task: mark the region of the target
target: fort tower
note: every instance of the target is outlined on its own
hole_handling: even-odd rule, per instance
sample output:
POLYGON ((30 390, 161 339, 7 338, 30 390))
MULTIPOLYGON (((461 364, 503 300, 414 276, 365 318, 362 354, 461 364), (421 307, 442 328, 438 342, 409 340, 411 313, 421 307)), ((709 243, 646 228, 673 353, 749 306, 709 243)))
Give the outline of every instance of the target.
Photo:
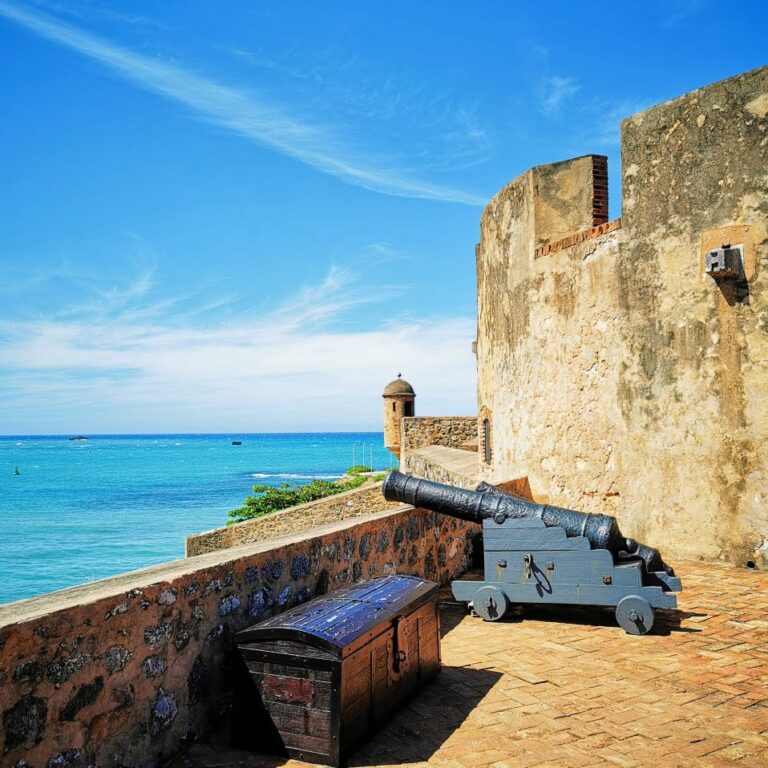
POLYGON ((411 417, 415 415, 414 405, 416 395, 411 385, 399 376, 386 386, 383 393, 384 411, 384 445, 399 458, 401 441, 401 426, 403 417, 411 417))

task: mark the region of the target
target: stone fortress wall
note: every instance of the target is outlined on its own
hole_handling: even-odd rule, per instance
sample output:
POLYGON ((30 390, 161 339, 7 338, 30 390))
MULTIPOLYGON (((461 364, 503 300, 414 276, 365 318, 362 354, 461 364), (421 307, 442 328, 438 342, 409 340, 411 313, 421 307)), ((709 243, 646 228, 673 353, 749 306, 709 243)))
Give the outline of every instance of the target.
POLYGON ((404 454, 426 446, 438 445, 468 450, 476 450, 477 426, 477 418, 466 417, 419 417, 403 418, 401 428, 401 445, 404 454))
POLYGON ((474 475, 457 470, 450 461, 445 461, 443 456, 434 449, 440 450, 443 446, 433 446, 431 451, 417 451, 410 455, 407 464, 402 468, 405 473, 428 479, 432 481, 472 490, 476 487, 478 481, 474 475))
POLYGON ((0 607, 0 765, 4 768, 85 768, 89 766, 126 766, 150 768, 179 752, 186 745, 227 727, 237 657, 233 637, 236 632, 272 614, 362 578, 396 573, 415 574, 444 584, 467 570, 478 526, 400 504, 394 509, 268 541, 212 552, 0 607))
POLYGON ((387 502, 383 497, 379 482, 296 506, 253 519, 188 536, 185 543, 185 552, 188 557, 274 538, 294 533, 308 528, 331 524, 398 507, 397 503, 387 502))
POLYGON ((403 419, 401 426, 401 443, 402 447, 400 467, 402 472, 426 478, 435 481, 472 489, 476 484, 477 419, 473 417, 413 417, 403 419), (451 453, 451 449, 460 454, 457 461, 451 453), (448 453, 448 460, 444 459, 448 453))
POLYGON ((547 497, 551 503, 616 515, 625 534, 662 548, 666 555, 768 565, 768 70, 761 68, 691 93, 628 118, 622 125, 622 219, 609 223, 600 208, 607 199, 603 159, 591 156, 531 169, 501 190, 490 202, 481 218, 481 240, 477 248, 478 318, 477 336, 479 476, 496 483, 526 476, 536 498, 547 497), (745 281, 718 283, 705 270, 704 253, 725 243, 743 245, 745 281), (484 418, 492 438, 491 460, 486 464, 482 442, 484 418))

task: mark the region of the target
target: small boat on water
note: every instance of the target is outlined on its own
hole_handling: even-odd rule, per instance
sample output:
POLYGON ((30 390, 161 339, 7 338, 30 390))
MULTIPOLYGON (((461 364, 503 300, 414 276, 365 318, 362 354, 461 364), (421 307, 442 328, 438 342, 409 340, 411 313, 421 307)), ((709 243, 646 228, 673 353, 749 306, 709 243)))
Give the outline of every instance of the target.
POLYGON ((68 437, 69 441, 85 441, 89 439, 87 436, 79 435, 75 436, 68 437))
POLYGON ((242 441, 237 440, 233 440, 231 444, 234 446, 238 446, 242 445, 242 441))

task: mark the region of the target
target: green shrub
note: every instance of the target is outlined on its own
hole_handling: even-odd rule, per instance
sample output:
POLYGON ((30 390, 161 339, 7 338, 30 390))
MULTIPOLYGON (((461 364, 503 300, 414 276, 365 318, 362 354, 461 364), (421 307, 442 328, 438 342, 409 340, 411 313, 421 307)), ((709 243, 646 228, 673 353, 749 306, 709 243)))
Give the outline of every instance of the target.
POLYGON ((343 491, 351 490, 359 487, 368 481, 368 478, 363 476, 354 476, 349 480, 337 485, 341 485, 343 491))
POLYGON ((363 465, 354 465, 346 470, 345 474, 351 476, 355 476, 359 475, 363 473, 367 473, 372 471, 371 467, 363 465))
POLYGON ((291 486, 288 482, 276 487, 265 485, 253 485, 254 495, 246 497, 242 506, 228 513, 228 524, 239 522, 260 517, 270 513, 354 489, 365 483, 367 478, 360 476, 355 476, 345 482, 335 482, 324 480, 313 480, 310 484, 299 486, 291 486))

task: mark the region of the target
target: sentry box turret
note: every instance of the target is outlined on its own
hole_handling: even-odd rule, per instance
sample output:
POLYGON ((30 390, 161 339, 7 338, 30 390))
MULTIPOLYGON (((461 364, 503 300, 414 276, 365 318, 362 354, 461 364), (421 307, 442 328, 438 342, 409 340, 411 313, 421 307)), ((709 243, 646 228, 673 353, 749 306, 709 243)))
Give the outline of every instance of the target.
POLYGON ((663 560, 658 551, 623 536, 615 518, 533 503, 482 482, 474 492, 393 472, 385 480, 383 491, 385 497, 451 516, 480 523, 483 527, 484 581, 453 581, 452 588, 455 599, 469 603, 476 614, 489 622, 501 619, 512 604, 559 604, 613 606, 618 624, 629 634, 645 634, 652 629, 657 608, 677 608, 675 593, 682 589, 680 580, 663 560))

